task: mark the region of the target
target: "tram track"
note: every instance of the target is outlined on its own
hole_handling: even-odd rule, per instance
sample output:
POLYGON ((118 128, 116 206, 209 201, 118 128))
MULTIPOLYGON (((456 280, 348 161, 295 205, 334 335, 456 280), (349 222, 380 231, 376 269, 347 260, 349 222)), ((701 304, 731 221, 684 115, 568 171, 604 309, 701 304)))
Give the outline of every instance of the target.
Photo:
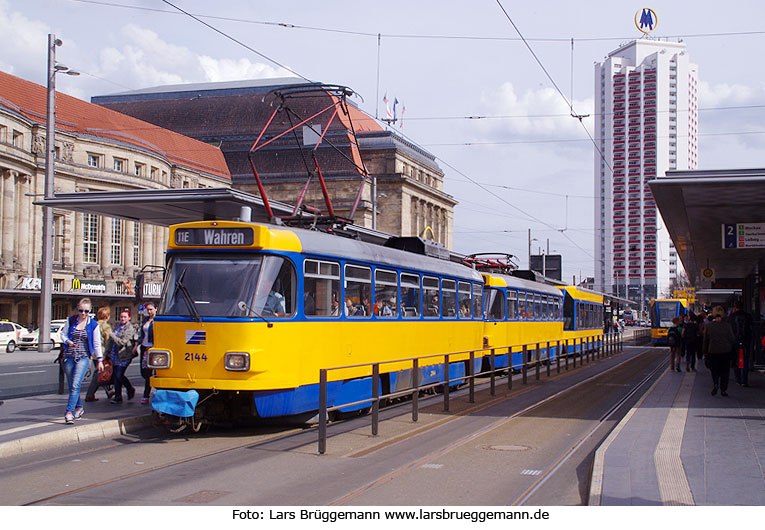
MULTIPOLYGON (((433 463, 448 454, 519 419, 529 415, 539 409, 558 400, 564 399, 579 388, 592 384, 598 380, 609 377, 612 372, 624 368, 623 363, 619 363, 549 396, 504 418, 495 421, 474 432, 468 434, 399 468, 356 490, 348 493, 330 504, 336 506, 346 505, 400 478, 408 473, 433 463)), ((613 415, 639 392, 666 367, 666 360, 660 362, 651 371, 635 384, 630 385, 629 391, 611 404, 607 411, 601 415, 592 427, 571 444, 545 469, 538 474, 536 480, 512 501, 508 505, 523 505, 541 489, 586 443, 613 415)), ((517 392, 510 396, 506 396, 467 410, 460 416, 465 416, 487 408, 503 400, 518 396, 517 392)), ((624 385, 605 382, 600 384, 604 386, 624 387, 624 385)), ((366 449, 363 453, 368 454, 378 447, 366 449)), ((404 441, 407 437, 401 437, 396 443, 404 441)), ((412 432, 413 436, 421 434, 412 432)), ((452 421, 459 418, 448 418, 452 421)), ((392 445, 385 442, 386 447, 392 445)))

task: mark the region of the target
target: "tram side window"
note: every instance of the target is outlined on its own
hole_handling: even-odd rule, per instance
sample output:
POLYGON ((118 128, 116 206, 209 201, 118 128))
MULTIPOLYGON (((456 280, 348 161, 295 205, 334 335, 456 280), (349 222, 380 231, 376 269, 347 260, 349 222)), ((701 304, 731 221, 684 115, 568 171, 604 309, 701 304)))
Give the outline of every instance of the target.
POLYGON ((440 315, 439 292, 439 282, 438 278, 432 277, 423 277, 422 283, 423 287, 423 313, 426 318, 436 318, 440 315))
POLYGON ((471 319, 471 284, 466 282, 459 282, 458 287, 458 299, 459 317, 463 319, 471 319))
POLYGON ((374 314, 382 318, 394 318, 398 316, 398 303, 397 299, 398 295, 397 273, 393 271, 378 269, 375 272, 375 295, 374 314))
POLYGON ((566 295, 564 301, 563 310, 564 326, 564 330, 571 330, 575 329, 574 326, 575 302, 569 295, 566 295))
POLYGON ((518 317, 521 321, 527 319, 526 293, 525 291, 518 291, 518 317))
POLYGON ((473 284, 473 319, 483 319, 483 311, 482 298, 483 286, 479 284, 473 284))
POLYGON ((548 320, 549 318, 549 313, 548 298, 546 295, 542 295, 541 298, 542 317, 540 317, 544 320, 548 320))
POLYGON ((420 279, 418 275, 401 273, 401 300, 402 316, 405 318, 419 318, 420 312, 420 279))
POLYGON ((292 316, 296 308, 296 290, 297 284, 295 271, 290 261, 277 256, 265 256, 258 280, 253 308, 257 313, 270 318, 283 318, 292 316))
POLYGON ((538 320, 542 318, 541 307, 541 298, 539 294, 535 294, 534 296, 535 318, 538 320))
POLYGON ((507 290, 507 316, 508 320, 514 320, 517 318, 518 306, 518 295, 517 291, 513 290, 507 290))
POLYGON ((448 279, 442 279, 441 285, 442 301, 442 311, 441 316, 444 318, 456 318, 457 314, 457 302, 456 281, 448 279))
POLYGON ((505 320, 505 295, 499 289, 488 289, 486 293, 486 298, 485 302, 487 310, 487 320, 505 320))
POLYGON ((307 317, 324 316, 339 317, 341 313, 340 286, 340 267, 339 263, 307 259, 304 263, 304 312, 307 317))
POLYGON ((345 315, 352 318, 363 318, 370 317, 372 312, 372 307, 370 302, 372 285, 371 278, 371 268, 359 266, 349 264, 345 266, 345 315))

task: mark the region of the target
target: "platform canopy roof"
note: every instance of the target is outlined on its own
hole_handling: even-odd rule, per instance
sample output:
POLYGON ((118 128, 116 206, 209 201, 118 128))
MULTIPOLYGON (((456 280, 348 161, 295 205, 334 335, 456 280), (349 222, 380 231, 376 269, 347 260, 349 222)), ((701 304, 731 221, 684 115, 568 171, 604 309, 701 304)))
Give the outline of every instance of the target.
MULTIPOLYGON (((189 189, 78 192, 56 194, 54 198, 36 201, 35 205, 46 206, 79 212, 119 218, 149 224, 164 226, 181 223, 208 220, 224 220, 233 221, 241 219, 241 207, 246 206, 251 208, 251 221, 265 223, 270 222, 261 197, 234 188, 200 188, 189 189)), ((368 242, 382 244, 392 236, 381 232, 350 224, 344 230, 353 236, 368 242)), ((270 205, 275 216, 279 217, 292 215, 294 206, 270 200, 270 205)))
POLYGON ((712 170, 670 171, 665 175, 649 182, 652 193, 689 278, 692 283, 701 286, 705 284, 704 269, 714 270, 714 279, 742 279, 754 273, 758 265, 761 271, 765 265, 765 248, 724 248, 723 226, 742 223, 753 224, 765 224, 765 169, 739 169, 735 170, 712 170))

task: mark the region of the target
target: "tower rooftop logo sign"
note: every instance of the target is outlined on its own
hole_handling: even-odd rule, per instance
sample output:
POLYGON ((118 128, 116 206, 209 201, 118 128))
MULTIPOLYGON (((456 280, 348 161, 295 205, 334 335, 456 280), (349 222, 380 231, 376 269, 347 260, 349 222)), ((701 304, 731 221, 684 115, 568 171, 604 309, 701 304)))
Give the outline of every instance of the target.
POLYGON ((649 8, 644 8, 636 12, 635 17, 635 25, 642 33, 647 34, 653 32, 656 28, 658 21, 655 11, 649 8))

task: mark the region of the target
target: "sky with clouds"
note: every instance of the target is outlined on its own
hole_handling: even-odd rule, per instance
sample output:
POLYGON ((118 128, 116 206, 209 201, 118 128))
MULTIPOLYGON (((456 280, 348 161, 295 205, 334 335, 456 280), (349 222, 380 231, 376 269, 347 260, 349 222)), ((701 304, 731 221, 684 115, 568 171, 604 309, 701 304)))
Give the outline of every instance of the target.
POLYGON ((765 2, 740 0, 681 2, 665 0, 646 3, 605 0, 517 2, 498 0, 423 0, 417 1, 283 0, 279 2, 174 0, 170 2, 232 38, 227 37, 160 0, 0 0, 0 70, 44 85, 48 32, 65 41, 56 59, 84 74, 78 77, 59 76, 58 90, 82 98, 165 84, 264 78, 291 75, 287 69, 312 80, 349 86, 361 96, 356 101, 366 112, 384 116, 383 94, 406 108, 401 132, 437 156, 445 175, 445 190, 460 202, 455 211, 454 248, 460 252, 507 252, 517 255, 522 268, 527 266, 528 229, 532 229, 534 251, 546 247, 563 254, 564 280, 593 275, 593 147, 588 137, 594 130, 591 119, 577 120, 570 116, 569 99, 576 114, 593 113, 594 65, 621 44, 640 37, 633 20, 638 9, 649 6, 659 15, 655 37, 685 41, 691 61, 700 67, 699 169, 765 167, 765 71, 759 65, 758 51, 765 49, 765 2))

